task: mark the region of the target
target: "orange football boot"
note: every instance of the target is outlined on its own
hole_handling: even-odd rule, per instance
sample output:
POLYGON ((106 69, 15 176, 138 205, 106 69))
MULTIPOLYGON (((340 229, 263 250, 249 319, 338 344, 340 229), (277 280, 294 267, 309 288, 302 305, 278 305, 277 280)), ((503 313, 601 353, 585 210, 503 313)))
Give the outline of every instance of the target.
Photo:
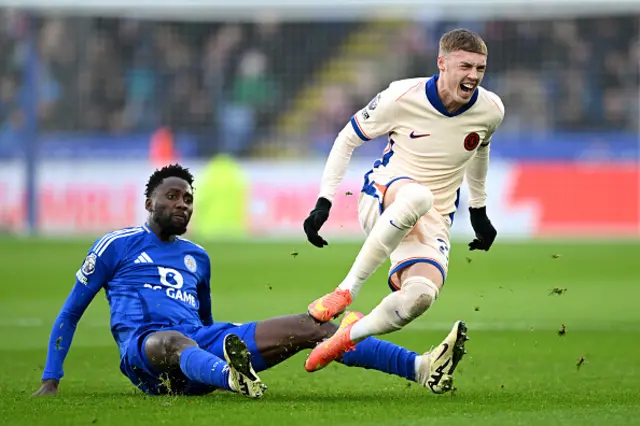
POLYGON ((340 331, 346 327, 354 324, 362 318, 364 317, 364 314, 363 314, 359 312, 346 312, 345 315, 342 320, 337 331, 340 331))
POLYGON ((311 352, 305 363, 305 369, 309 372, 317 371, 327 366, 327 365, 341 357, 344 353, 355 349, 356 343, 350 339, 350 332, 352 328, 364 315, 357 312, 348 312, 345 316, 338 329, 332 337, 321 343, 311 352))
POLYGON ((325 323, 338 316, 352 303, 352 298, 349 290, 343 290, 337 289, 332 292, 311 303, 308 307, 308 313, 315 319, 320 322, 325 323))

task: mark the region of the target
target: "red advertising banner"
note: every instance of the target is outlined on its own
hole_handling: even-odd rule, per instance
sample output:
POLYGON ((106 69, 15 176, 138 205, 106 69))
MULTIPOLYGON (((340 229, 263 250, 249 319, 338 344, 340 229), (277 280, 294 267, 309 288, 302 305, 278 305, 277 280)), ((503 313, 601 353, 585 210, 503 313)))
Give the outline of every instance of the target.
POLYGON ((592 235, 605 236, 640 235, 640 167, 635 164, 521 164, 514 168, 512 178, 514 185, 506 201, 509 206, 517 206, 522 203, 532 203, 539 209, 533 230, 535 236, 551 236, 562 234, 588 236, 592 235))
MULTIPOLYGON (((489 214, 499 231, 501 238, 599 238, 640 237, 640 166, 635 164, 519 164, 494 161, 491 166, 487 184, 489 214)), ((194 237, 214 237, 233 224, 241 230, 225 233, 225 237, 303 238, 302 223, 315 204, 323 166, 320 162, 278 164, 265 162, 237 164, 237 176, 221 180, 217 177, 207 178, 206 170, 212 166, 202 162, 188 165, 196 176, 196 215, 201 214, 190 229, 194 237), (229 209, 220 215, 212 214, 211 207, 229 209), (207 207, 201 203, 205 198, 216 202, 207 207)), ((146 218, 143 190, 152 166, 138 162, 117 164, 117 173, 113 173, 114 165, 108 162, 72 164, 57 162, 43 162, 38 171, 38 231, 44 235, 98 235, 112 230, 143 223, 146 218)), ((359 240, 364 238, 356 215, 363 173, 370 168, 370 163, 354 163, 337 193, 329 220, 323 229, 324 235, 359 240)), ((26 228, 24 170, 18 163, 0 165, 0 231, 20 233, 26 228)), ((468 219, 466 186, 462 186, 460 209, 456 215, 451 236, 467 238, 472 232, 468 219)))

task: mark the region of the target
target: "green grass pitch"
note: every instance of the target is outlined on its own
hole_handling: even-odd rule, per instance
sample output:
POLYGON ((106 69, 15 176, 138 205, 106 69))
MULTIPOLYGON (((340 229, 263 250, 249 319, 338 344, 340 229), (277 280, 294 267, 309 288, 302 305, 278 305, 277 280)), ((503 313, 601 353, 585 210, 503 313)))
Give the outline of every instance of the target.
MULTIPOLYGON (((33 398, 29 395, 38 387, 51 325, 74 280, 74 274, 84 258, 89 243, 5 239, 0 241, 2 282, 0 292, 0 425, 149 425, 172 424, 199 425, 459 425, 607 425, 640 424, 640 243, 508 243, 499 241, 489 253, 469 253, 463 243, 453 246, 448 282, 433 309, 406 329, 384 337, 421 353, 428 350, 443 338, 455 319, 466 320, 472 341, 455 377, 456 392, 439 397, 404 380, 381 373, 335 365, 311 375, 303 370, 304 353, 260 375, 270 387, 263 400, 253 401, 221 391, 205 397, 148 397, 135 390, 118 369, 118 352, 109 332, 107 302, 101 293, 80 322, 66 365, 59 398, 33 398), (562 294, 552 294, 553 288, 566 289, 562 294), (566 334, 558 334, 564 323, 566 334)), ((206 245, 212 258, 214 319, 239 322, 304 311, 311 300, 333 288, 347 271, 359 245, 338 244, 319 250, 302 243, 222 243, 206 245)), ((387 293, 385 264, 364 287, 353 308, 367 312, 387 293)))

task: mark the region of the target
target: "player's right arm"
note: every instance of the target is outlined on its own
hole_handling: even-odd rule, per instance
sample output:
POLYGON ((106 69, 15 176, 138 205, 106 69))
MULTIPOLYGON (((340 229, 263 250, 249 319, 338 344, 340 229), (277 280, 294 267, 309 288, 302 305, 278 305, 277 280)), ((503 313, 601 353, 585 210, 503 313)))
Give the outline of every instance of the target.
POLYGON ((330 209, 337 190, 343 180, 351 159, 354 150, 365 142, 392 131, 397 113, 398 84, 393 84, 380 93, 366 106, 352 116, 349 122, 341 131, 335 140, 324 167, 320 188, 319 196, 316 205, 304 223, 304 229, 309 241, 317 247, 322 247, 328 243, 317 233, 328 218, 330 209))
POLYGON ((47 358, 40 389, 33 394, 36 395, 57 394, 59 381, 64 376, 63 365, 71 345, 78 322, 93 299, 100 290, 113 276, 115 260, 113 245, 107 236, 97 242, 90 250, 82 265, 76 274, 76 281, 53 325, 49 340, 47 358))

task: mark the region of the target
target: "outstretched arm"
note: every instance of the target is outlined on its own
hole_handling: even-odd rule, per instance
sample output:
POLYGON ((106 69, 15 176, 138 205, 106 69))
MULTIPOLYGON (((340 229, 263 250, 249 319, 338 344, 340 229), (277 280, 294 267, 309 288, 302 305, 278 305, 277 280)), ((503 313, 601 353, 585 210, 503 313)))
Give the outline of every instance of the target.
POLYGON ((45 369, 42 378, 43 383, 41 388, 34 394, 38 395, 56 393, 59 381, 64 375, 63 368, 63 364, 69 350, 78 323, 81 317, 97 293, 97 290, 87 287, 77 281, 71 292, 67 298, 63 306, 54 323, 49 340, 47 357, 45 369))
POLYGON ((487 215, 486 208, 486 201, 487 197, 486 188, 487 175, 489 166, 490 141, 493 134, 501 123, 504 116, 504 107, 498 97, 492 94, 491 98, 497 108, 498 112, 495 123, 490 129, 489 133, 478 149, 475 156, 471 161, 466 172, 466 178, 469 190, 469 210, 472 227, 474 230, 476 237, 469 245, 469 250, 481 250, 488 251, 496 238, 497 232, 487 215))
POLYGON ((76 274, 76 282, 54 323, 49 340, 47 358, 44 372, 42 376, 42 387, 33 395, 57 394, 58 384, 64 374, 63 365, 71 345, 78 322, 95 296, 109 280, 113 274, 113 249, 105 247, 97 252, 90 250, 83 264, 76 274))
POLYGON ((318 247, 322 247, 328 243, 317 233, 328 218, 335 194, 345 175, 354 150, 365 142, 389 132, 394 126, 393 122, 397 114, 397 109, 395 89, 389 88, 379 94, 365 107, 352 116, 349 122, 338 135, 333 145, 325 165, 322 177, 319 196, 315 207, 305 221, 303 225, 308 241, 318 247))
POLYGON ((356 133, 353 126, 357 126, 353 117, 351 123, 346 125, 336 138, 326 162, 322 177, 319 196, 320 197, 332 202, 338 188, 344 178, 354 150, 364 142, 356 133))

